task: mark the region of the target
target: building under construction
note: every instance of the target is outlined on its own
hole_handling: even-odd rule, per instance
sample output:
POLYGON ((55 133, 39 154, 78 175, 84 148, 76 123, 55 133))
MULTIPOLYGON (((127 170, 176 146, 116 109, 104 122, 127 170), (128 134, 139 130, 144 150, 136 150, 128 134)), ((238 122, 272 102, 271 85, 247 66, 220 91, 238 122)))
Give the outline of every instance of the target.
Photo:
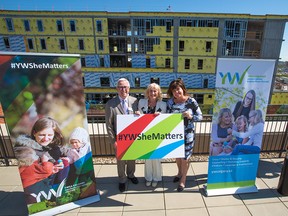
MULTIPOLYGON (((181 77, 184 81, 186 86, 200 104, 209 105, 213 104, 217 62, 217 58, 272 59, 276 60, 275 74, 282 44, 285 25, 288 19, 288 15, 260 15, 238 14, 200 13, 154 12, 94 12, 28 11, 13 11, 1 10, 0 15, 0 51, 19 52, 48 53, 81 54, 81 59, 86 100, 95 103, 104 102, 116 93, 115 84, 120 77, 126 77, 131 83, 131 92, 140 98, 149 83, 154 82, 159 83, 164 93, 172 80, 181 77)), ((287 104, 288 92, 272 92, 270 104, 287 104)))

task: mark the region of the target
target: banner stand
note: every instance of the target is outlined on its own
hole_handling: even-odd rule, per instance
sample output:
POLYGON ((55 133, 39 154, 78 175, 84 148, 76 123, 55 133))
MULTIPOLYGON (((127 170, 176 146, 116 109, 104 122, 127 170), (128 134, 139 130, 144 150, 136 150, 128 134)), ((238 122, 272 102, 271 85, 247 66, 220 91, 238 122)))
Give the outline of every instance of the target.
POLYGON ((45 210, 45 212, 40 212, 33 214, 29 215, 32 216, 44 216, 42 215, 48 216, 52 215, 51 216, 55 215, 68 211, 93 203, 100 201, 100 194, 98 189, 97 192, 98 194, 93 196, 72 202, 56 207, 53 208, 48 210, 45 210))
POLYGON ((213 189, 207 190, 207 185, 203 185, 204 189, 207 196, 227 195, 232 194, 250 193, 254 193, 258 192, 258 188, 256 186, 242 187, 229 188, 213 189))
POLYGON ((63 212, 99 201, 100 197, 97 188, 88 126, 81 67, 80 55, 61 54, 0 52, 0 101, 5 117, 5 122, 9 130, 15 156, 18 161, 18 169, 23 187, 24 197, 28 210, 28 215, 55 215, 63 212), (42 139, 49 135, 49 139, 42 139))
POLYGON ((262 144, 262 140, 264 131, 264 126, 271 85, 272 78, 275 67, 275 60, 267 59, 235 59, 219 58, 217 62, 217 66, 215 90, 215 99, 213 109, 212 125, 209 154, 208 171, 207 183, 205 189, 207 196, 231 194, 252 193, 258 192, 255 182, 256 182, 257 172, 262 144))

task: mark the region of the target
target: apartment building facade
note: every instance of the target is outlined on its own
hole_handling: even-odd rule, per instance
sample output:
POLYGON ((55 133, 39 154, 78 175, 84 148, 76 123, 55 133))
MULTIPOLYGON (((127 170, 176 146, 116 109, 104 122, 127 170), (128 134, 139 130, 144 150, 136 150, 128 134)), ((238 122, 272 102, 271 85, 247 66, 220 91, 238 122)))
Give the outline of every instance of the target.
MULTIPOLYGON (((182 78, 188 89, 201 104, 212 105, 214 100, 215 76, 218 58, 274 59, 278 62, 282 45, 285 26, 288 19, 288 15, 261 15, 239 14, 193 13, 153 12, 127 12, 121 13, 109 12, 19 11, 0 11, 0 51, 19 52, 48 53, 80 54, 86 98, 89 101, 104 102, 116 94, 115 83, 121 77, 127 78, 131 84, 131 93, 141 97, 148 84, 154 82, 160 84, 164 93, 173 79, 182 78)), ((278 104, 287 103, 287 94, 274 92, 271 96, 271 103, 278 104)))

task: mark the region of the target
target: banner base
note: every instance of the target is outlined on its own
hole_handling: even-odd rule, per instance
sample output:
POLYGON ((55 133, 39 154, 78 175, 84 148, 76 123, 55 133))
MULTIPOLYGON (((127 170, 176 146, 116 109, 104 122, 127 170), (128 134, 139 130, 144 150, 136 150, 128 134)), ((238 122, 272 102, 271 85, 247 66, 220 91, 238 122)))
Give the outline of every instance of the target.
POLYGON ((51 209, 40 212, 34 214, 28 215, 31 216, 51 216, 59 214, 70 210, 84 206, 92 203, 100 201, 100 194, 98 190, 98 194, 93 196, 89 197, 79 200, 69 203, 59 206, 55 207, 51 209))
POLYGON ((255 186, 241 187, 229 188, 213 189, 207 190, 207 185, 204 185, 204 189, 206 193, 207 196, 227 195, 234 194, 250 193, 254 193, 258 192, 258 190, 257 186, 253 185, 255 186))

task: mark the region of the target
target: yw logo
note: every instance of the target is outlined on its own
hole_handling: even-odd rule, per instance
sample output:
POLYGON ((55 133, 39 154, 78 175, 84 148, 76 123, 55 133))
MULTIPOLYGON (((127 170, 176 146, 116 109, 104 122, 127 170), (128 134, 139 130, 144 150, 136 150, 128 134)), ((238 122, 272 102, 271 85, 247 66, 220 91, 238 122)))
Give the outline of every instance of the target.
POLYGON ((54 189, 50 189, 47 195, 44 191, 41 191, 37 194, 33 193, 29 195, 34 196, 32 197, 36 198, 36 203, 41 202, 41 197, 44 197, 44 199, 49 200, 54 196, 57 198, 57 197, 61 197, 62 196, 63 188, 65 184, 65 180, 67 179, 64 179, 59 186, 56 192, 54 189))
POLYGON ((240 86, 241 85, 244 78, 247 72, 251 66, 251 65, 247 67, 241 76, 240 76, 238 72, 235 73, 233 77, 232 76, 230 72, 228 72, 225 74, 224 74, 221 72, 219 73, 222 79, 222 84, 225 84, 226 82, 227 77, 230 84, 234 84, 235 80, 237 80, 237 82, 240 86))

